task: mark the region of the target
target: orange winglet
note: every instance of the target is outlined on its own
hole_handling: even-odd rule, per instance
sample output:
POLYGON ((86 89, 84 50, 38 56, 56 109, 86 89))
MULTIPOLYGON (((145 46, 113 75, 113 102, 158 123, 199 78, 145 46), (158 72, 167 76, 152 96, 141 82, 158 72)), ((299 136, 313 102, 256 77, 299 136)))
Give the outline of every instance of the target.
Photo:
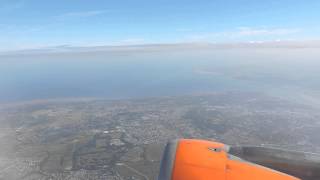
POLYGON ((299 179, 289 175, 267 168, 251 163, 243 161, 237 159, 229 158, 226 147, 224 144, 214 142, 199 140, 184 139, 179 141, 177 148, 176 153, 172 175, 172 180, 299 180, 299 179))

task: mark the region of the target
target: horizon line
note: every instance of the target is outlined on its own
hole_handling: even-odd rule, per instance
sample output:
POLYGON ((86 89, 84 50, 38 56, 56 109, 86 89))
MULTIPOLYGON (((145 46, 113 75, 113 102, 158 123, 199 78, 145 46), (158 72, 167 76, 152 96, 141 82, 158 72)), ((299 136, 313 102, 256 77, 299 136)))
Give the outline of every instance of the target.
POLYGON ((69 53, 93 52, 110 51, 127 51, 150 50, 157 50, 156 47, 159 50, 165 50, 166 48, 179 50, 180 49, 187 49, 191 48, 195 50, 207 48, 212 49, 225 49, 258 48, 275 49, 282 48, 296 49, 299 48, 320 48, 320 40, 316 39, 314 40, 288 40, 266 41, 259 41, 237 42, 204 42, 206 41, 198 42, 184 42, 162 43, 149 43, 127 44, 116 44, 94 45, 90 45, 86 46, 82 45, 73 45, 65 44, 53 46, 42 46, 30 48, 24 48, 12 50, 0 50, 0 56, 30 55, 43 54, 69 53))

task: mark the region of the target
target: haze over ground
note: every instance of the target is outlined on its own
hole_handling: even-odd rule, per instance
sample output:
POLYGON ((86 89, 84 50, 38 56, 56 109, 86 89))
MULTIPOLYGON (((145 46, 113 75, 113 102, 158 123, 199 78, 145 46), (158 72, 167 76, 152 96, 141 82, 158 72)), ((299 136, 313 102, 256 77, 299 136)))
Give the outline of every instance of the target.
POLYGON ((156 45, 80 47, 61 47, 57 48, 7 52, 1 56, 0 68, 1 102, 13 102, 37 99, 88 97, 93 98, 106 98, 115 99, 180 95, 196 93, 200 94, 218 91, 242 91, 266 93, 286 98, 317 103, 319 88, 319 46, 317 41, 311 42, 291 42, 284 42, 223 44, 172 44, 156 45))

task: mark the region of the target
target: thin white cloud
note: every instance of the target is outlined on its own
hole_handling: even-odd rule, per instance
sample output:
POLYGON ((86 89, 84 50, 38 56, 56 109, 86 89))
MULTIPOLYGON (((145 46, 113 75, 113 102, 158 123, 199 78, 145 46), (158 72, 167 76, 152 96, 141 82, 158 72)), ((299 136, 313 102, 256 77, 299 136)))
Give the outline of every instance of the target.
POLYGON ((302 30, 295 28, 291 29, 283 28, 277 28, 273 29, 261 28, 257 29, 248 27, 242 27, 237 29, 239 30, 235 32, 232 32, 236 35, 241 36, 251 36, 268 35, 274 35, 278 36, 281 35, 285 35, 294 34, 299 32, 302 30))
POLYGON ((111 43, 114 45, 133 45, 142 44, 146 43, 146 40, 141 38, 127 38, 129 39, 125 39, 115 42, 111 43))
POLYGON ((75 12, 70 12, 66 13, 56 16, 57 19, 63 19, 80 18, 85 18, 92 17, 104 14, 108 11, 105 10, 95 10, 91 11, 87 11, 75 12))
POLYGON ((187 43, 165 44, 147 44, 133 45, 129 44, 113 43, 109 45, 101 45, 83 46, 61 45, 46 46, 33 44, 33 46, 29 46, 29 48, 21 46, 20 49, 4 50, 6 51, 0 49, 0 55, 16 55, 50 53, 57 53, 68 52, 72 53, 81 52, 91 52, 102 51, 106 52, 131 51, 147 51, 172 50, 181 50, 185 51, 202 50, 227 49, 241 49, 260 48, 267 49, 265 48, 276 49, 304 49, 308 48, 313 49, 320 49, 320 40, 308 40, 306 41, 276 41, 256 42, 234 43, 187 43))
POLYGON ((288 36, 293 35, 295 35, 301 32, 302 30, 298 28, 255 28, 245 27, 241 27, 232 31, 212 32, 199 33, 188 35, 187 35, 186 39, 190 41, 208 41, 212 42, 217 41, 217 42, 226 41, 236 41, 238 40, 243 41, 243 39, 247 39, 249 41, 264 40, 262 39, 268 40, 272 39, 277 40, 281 39, 279 40, 285 39, 283 40, 288 40, 288 36))

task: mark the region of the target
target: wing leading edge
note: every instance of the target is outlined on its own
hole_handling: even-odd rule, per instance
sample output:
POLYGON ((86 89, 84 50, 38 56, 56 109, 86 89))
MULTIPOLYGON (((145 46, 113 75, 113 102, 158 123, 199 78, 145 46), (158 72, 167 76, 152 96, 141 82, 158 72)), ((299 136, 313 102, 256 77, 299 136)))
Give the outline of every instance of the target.
POLYGON ((220 143, 201 140, 183 139, 180 140, 175 140, 168 143, 164 152, 158 180, 208 180, 212 179, 219 180, 271 180, 298 180, 300 179, 287 174, 244 160, 228 152, 233 148, 220 143))

